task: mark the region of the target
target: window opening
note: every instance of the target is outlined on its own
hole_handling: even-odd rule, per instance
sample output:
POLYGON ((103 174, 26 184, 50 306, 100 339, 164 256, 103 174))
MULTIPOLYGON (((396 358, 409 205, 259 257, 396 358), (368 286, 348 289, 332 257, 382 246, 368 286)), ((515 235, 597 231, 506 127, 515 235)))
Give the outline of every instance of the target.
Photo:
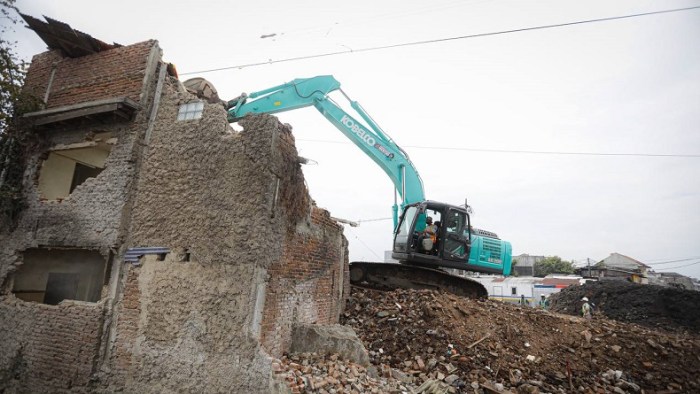
POLYGON ((512 287, 511 290, 511 294, 513 295, 517 295, 517 287, 512 287))
POLYGON ((27 301, 56 305, 65 300, 73 300, 93 302, 99 301, 106 278, 107 261, 98 251, 83 249, 58 249, 39 248, 26 250, 23 254, 23 264, 19 266, 14 276, 13 292, 17 298, 27 301))
POLYGON ((65 273, 49 272, 44 299, 44 303, 52 305, 56 305, 65 299, 76 299, 80 277, 79 273, 65 273))
POLYGON ((186 104, 182 104, 179 108, 177 120, 179 121, 184 120, 192 120, 201 118, 204 106, 204 103, 201 101, 194 101, 186 104))
POLYGON ((117 140, 110 137, 110 133, 105 133, 96 136, 93 140, 70 145, 60 145, 51 149, 47 158, 42 164, 40 171, 38 184, 41 198, 47 200, 56 200, 66 198, 80 185, 88 179, 97 177, 105 167, 105 163, 111 151, 112 146, 117 140))

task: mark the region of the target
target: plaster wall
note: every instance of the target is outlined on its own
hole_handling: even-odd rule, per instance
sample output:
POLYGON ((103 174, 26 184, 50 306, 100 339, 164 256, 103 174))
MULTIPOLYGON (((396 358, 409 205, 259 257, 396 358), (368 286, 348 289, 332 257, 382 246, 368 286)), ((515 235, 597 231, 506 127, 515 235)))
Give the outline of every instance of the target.
MULTIPOLYGON (((110 310, 110 305, 105 288, 84 283, 79 291, 98 302, 63 301, 57 306, 19 300, 12 292, 16 279, 19 287, 36 285, 44 278, 35 271, 41 259, 57 261, 56 269, 66 272, 65 258, 47 249, 77 248, 95 253, 102 261, 91 258, 82 274, 96 279, 110 255, 119 255, 123 242, 140 150, 139 139, 147 128, 149 111, 155 89, 155 79, 144 77, 155 72, 152 53, 161 53, 156 42, 122 49, 121 56, 126 59, 135 56, 142 60, 124 64, 131 76, 138 75, 139 85, 131 90, 140 100, 142 108, 131 122, 102 124, 88 122, 75 126, 57 124, 41 130, 29 129, 22 131, 30 135, 23 184, 25 206, 15 229, 0 228, 0 341, 0 392, 38 392, 85 391, 94 380, 100 364, 105 322, 110 310), (105 169, 97 176, 78 186, 68 198, 51 201, 42 200, 39 188, 40 167, 53 147, 94 145, 98 136, 108 135, 116 139, 104 162, 105 169)), ((94 90, 95 73, 86 71, 70 75, 70 84, 57 72, 54 87, 70 86, 70 92, 63 90, 64 104, 76 104, 88 99, 110 98, 127 92, 121 86, 105 84, 102 89, 94 90)), ((45 87, 53 62, 64 60, 54 51, 34 57, 24 89, 42 91, 45 87)), ((84 69, 109 67, 101 61, 114 56, 92 56, 79 62, 84 69)))
MULTIPOLYGON (((269 355, 279 355, 288 349, 292 328, 296 323, 336 323, 343 306, 347 279, 347 243, 339 226, 326 211, 314 206, 307 191, 290 128, 269 115, 249 116, 242 120, 243 132, 232 131, 222 104, 205 104, 202 119, 177 121, 178 107, 196 100, 175 78, 167 77, 155 101, 160 50, 154 40, 106 53, 60 60, 48 106, 66 105, 107 96, 124 95, 138 100, 142 107, 132 122, 44 130, 28 163, 25 182, 26 207, 14 232, 0 229, 0 333, 6 340, 0 343, 0 387, 29 391, 154 392, 181 391, 269 393, 279 389, 271 376, 269 355), (67 301, 55 306, 21 301, 10 293, 28 249, 76 247, 115 258, 98 303, 67 301), (67 198, 47 201, 39 196, 39 171, 51 148, 87 143, 106 132, 116 140, 99 175, 82 183, 67 198), (143 256, 136 266, 122 260, 129 247, 167 247, 170 251, 162 261, 154 256, 143 256), (126 79, 112 72, 110 78, 88 73, 91 67, 130 67, 126 79), (55 355, 64 351, 64 343, 72 346, 66 357, 55 355), (31 337, 26 333, 39 329, 45 334, 31 337), (82 74, 85 93, 79 89, 82 74), (95 94, 98 84, 104 95, 95 94)), ((28 83, 40 92, 57 54, 52 52, 35 57, 28 83)))

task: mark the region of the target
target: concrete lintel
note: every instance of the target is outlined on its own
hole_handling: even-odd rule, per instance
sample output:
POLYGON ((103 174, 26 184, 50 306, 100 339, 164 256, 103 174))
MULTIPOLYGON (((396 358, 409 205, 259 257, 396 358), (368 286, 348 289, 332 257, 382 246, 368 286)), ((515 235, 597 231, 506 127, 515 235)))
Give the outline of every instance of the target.
POLYGON ((46 125, 52 123, 74 120, 78 118, 93 116, 97 115, 114 114, 125 119, 130 119, 135 111, 141 109, 141 106, 136 102, 126 97, 116 97, 105 99, 97 100, 71 105, 23 114, 24 119, 32 121, 34 126, 46 125))
POLYGON ((53 147, 48 150, 52 151, 58 151, 62 150, 75 149, 93 147, 98 145, 98 143, 94 141, 85 141, 83 142, 71 144, 60 144, 53 147))

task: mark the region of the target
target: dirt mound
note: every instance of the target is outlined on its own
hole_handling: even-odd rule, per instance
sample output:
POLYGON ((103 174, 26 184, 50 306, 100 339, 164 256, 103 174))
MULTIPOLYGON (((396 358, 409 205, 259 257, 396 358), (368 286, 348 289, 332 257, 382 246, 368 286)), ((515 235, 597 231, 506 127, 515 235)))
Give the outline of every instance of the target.
POLYGON ((356 330, 369 352, 371 361, 380 371, 393 369, 402 381, 421 387, 416 392, 505 392, 574 392, 640 392, 643 388, 647 392, 700 392, 700 336, 694 334, 668 333, 597 317, 590 321, 540 310, 492 301, 475 301, 437 292, 414 290, 399 290, 390 293, 354 288, 342 320, 356 330))
POLYGON ((671 330, 689 330, 700 334, 700 292, 650 285, 643 285, 622 281, 600 281, 588 283, 582 286, 572 286, 556 294, 552 295, 550 299, 552 311, 576 315, 580 309, 582 297, 588 297, 595 305, 596 311, 612 319, 671 330))

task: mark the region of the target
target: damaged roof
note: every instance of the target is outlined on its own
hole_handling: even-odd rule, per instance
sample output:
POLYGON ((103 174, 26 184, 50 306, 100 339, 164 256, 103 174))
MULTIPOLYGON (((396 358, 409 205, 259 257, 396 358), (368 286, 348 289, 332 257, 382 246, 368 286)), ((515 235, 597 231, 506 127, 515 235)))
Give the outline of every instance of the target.
POLYGON ((60 49, 67 56, 73 58, 79 57, 119 47, 122 45, 116 43, 108 44, 100 40, 94 38, 88 34, 75 30, 65 23, 44 16, 47 22, 44 22, 36 18, 24 14, 20 14, 27 24, 30 29, 34 30, 50 49, 60 49))

